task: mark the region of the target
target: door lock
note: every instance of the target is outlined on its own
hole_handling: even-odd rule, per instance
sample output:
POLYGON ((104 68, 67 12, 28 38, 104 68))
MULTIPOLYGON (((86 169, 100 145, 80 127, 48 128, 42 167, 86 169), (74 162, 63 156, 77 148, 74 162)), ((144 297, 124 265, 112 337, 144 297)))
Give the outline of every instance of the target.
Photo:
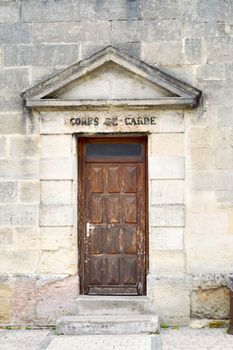
POLYGON ((94 230, 94 225, 93 225, 88 222, 87 224, 86 222, 86 236, 89 237, 90 237, 90 233, 93 228, 94 230))

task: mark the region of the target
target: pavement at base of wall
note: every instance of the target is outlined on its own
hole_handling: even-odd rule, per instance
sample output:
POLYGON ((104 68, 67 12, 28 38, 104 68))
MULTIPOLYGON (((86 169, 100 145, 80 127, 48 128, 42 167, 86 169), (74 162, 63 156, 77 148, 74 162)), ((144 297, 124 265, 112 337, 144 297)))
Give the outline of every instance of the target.
POLYGON ((146 350, 196 350, 233 350, 233 336, 227 334, 225 329, 210 329, 206 328, 198 329, 192 329, 185 326, 180 328, 161 329, 162 347, 159 340, 152 335, 106 335, 70 336, 58 336, 53 331, 45 330, 0 330, 0 350, 76 350, 146 350))

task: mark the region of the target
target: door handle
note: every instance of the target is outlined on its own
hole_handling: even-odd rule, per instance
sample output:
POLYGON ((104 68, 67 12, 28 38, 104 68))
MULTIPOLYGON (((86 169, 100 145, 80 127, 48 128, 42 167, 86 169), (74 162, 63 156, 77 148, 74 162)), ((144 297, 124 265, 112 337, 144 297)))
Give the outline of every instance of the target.
POLYGON ((88 222, 87 224, 86 222, 86 236, 89 237, 90 237, 90 232, 93 228, 94 230, 94 226, 88 222))

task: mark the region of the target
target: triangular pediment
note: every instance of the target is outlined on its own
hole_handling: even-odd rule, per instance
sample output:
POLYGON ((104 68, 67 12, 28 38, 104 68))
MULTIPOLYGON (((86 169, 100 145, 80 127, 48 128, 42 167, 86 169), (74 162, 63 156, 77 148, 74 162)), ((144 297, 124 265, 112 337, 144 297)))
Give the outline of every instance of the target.
POLYGON ((46 106, 56 107, 95 106, 150 106, 195 106, 202 93, 191 86, 180 81, 137 59, 127 55, 110 46, 105 49, 98 52, 89 58, 77 63, 24 92, 22 95, 26 102, 26 105, 32 107, 41 107, 46 106))

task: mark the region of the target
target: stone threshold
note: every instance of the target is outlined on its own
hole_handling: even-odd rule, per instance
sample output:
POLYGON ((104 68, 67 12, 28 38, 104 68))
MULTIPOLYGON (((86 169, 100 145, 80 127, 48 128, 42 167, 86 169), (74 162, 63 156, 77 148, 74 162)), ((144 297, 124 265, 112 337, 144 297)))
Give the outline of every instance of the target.
POLYGON ((159 324, 157 316, 147 315, 117 315, 114 314, 110 315, 89 315, 67 316, 62 317, 57 320, 57 325, 56 329, 58 334, 75 335, 73 334, 85 335, 83 334, 94 335, 117 334, 156 334, 159 330, 159 324))
POLYGON ((85 295, 81 295, 75 300, 76 304, 76 311, 78 315, 106 315, 110 314, 121 315, 130 315, 134 314, 140 315, 151 314, 153 313, 153 309, 149 299, 147 296, 101 296, 85 295))

